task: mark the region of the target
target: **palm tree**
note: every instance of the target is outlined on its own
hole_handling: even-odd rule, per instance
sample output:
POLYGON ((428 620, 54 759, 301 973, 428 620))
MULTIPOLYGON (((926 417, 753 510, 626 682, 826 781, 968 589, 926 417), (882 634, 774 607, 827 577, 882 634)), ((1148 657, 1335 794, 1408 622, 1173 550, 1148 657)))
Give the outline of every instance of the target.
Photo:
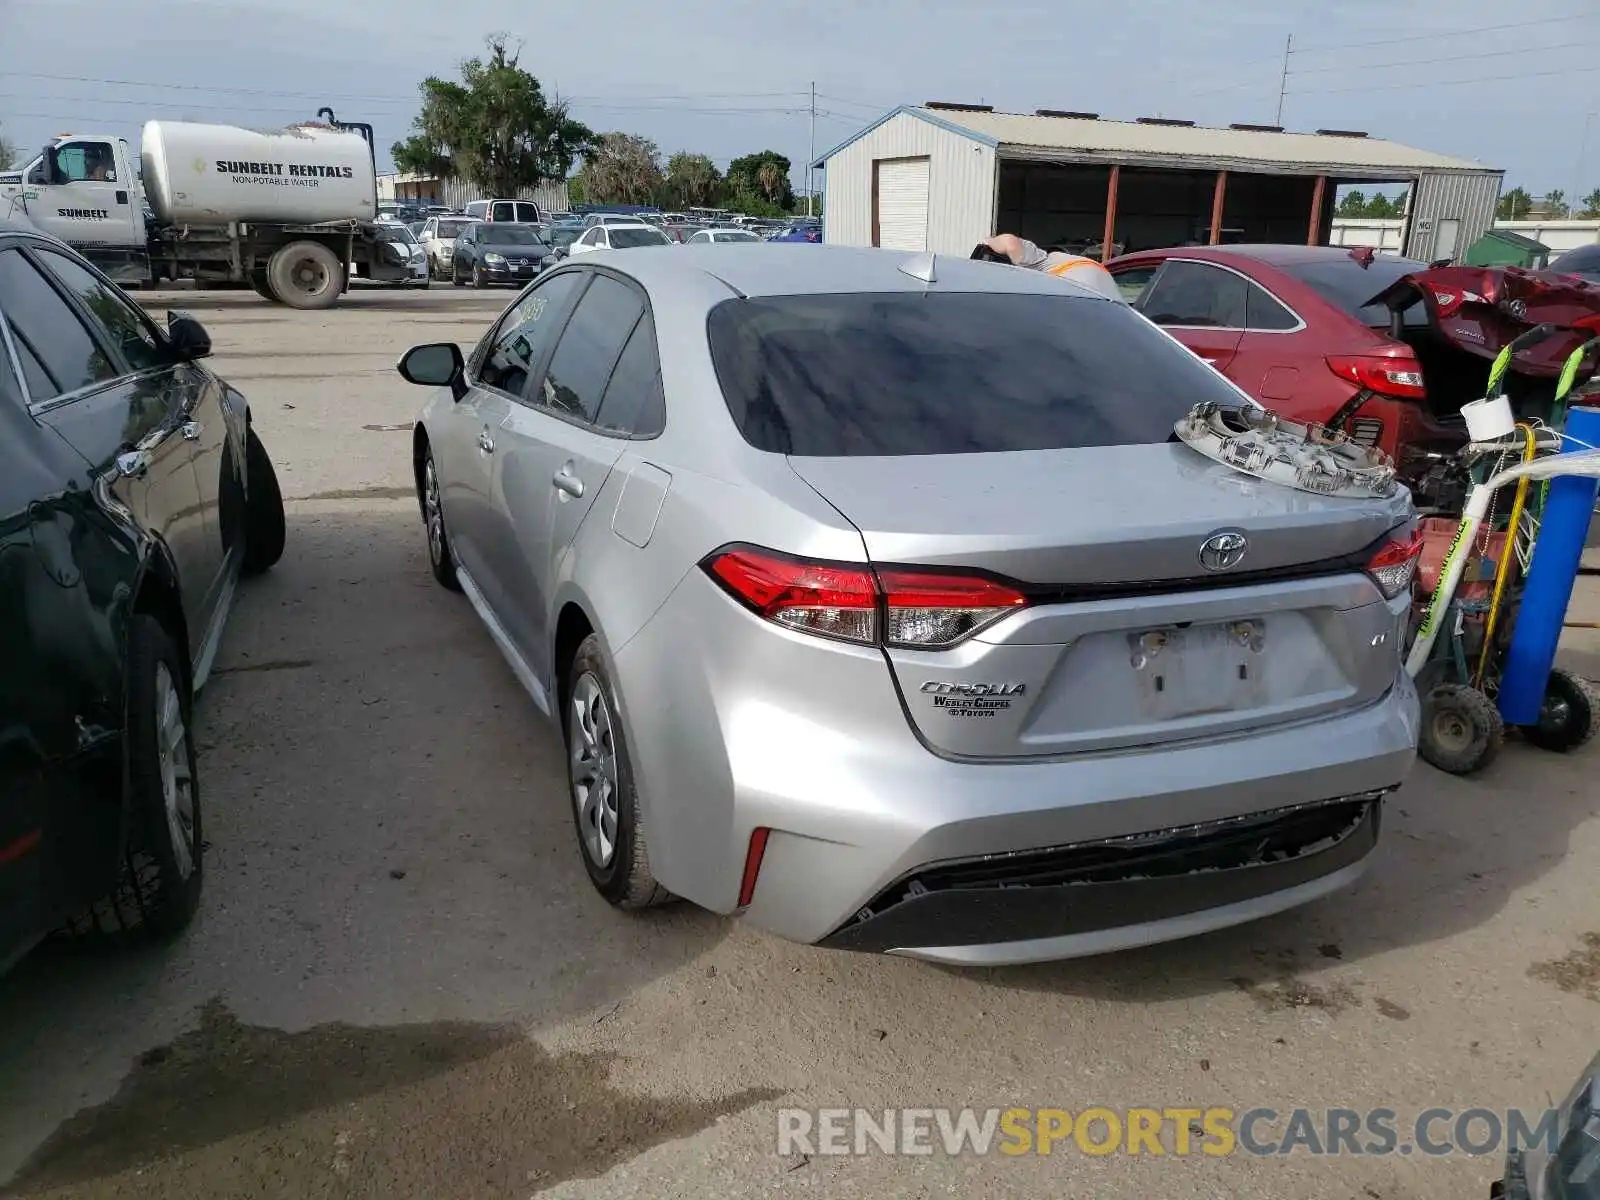
POLYGON ((762 164, 757 173, 757 182, 765 198, 770 202, 774 200, 780 190, 782 179, 782 174, 774 163, 769 161, 762 164))

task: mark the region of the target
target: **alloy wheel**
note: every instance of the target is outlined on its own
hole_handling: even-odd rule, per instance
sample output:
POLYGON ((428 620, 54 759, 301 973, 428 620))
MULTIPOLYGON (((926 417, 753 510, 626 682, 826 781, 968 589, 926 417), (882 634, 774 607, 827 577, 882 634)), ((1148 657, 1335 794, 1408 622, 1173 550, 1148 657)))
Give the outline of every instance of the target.
POLYGON ((572 693, 569 737, 570 741, 571 783, 582 843, 591 861, 600 868, 608 867, 615 855, 618 829, 617 756, 608 704, 599 680, 591 673, 585 673, 575 683, 572 693))
POLYGON ((179 691, 166 664, 157 663, 155 689, 157 752, 166 822, 179 877, 188 880, 194 869, 195 793, 187 742, 188 736, 179 691))

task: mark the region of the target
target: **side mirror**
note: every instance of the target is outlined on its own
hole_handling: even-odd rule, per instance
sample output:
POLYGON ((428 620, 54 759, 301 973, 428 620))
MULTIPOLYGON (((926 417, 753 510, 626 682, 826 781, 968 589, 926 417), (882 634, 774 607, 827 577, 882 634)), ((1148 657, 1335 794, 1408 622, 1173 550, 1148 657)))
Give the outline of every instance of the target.
POLYGON ((454 343, 436 343, 416 346, 407 351, 397 363, 397 371, 406 382, 426 386, 449 386, 457 401, 465 394, 464 363, 459 346, 454 343))
POLYGON ((190 361, 208 357, 212 354, 212 343, 208 333, 197 319, 186 313, 174 311, 169 314, 168 327, 168 337, 174 351, 181 360, 190 361))
POLYGON ((64 177, 59 164, 59 149, 53 145, 49 145, 43 148, 44 164, 46 180, 54 186, 68 182, 64 177))

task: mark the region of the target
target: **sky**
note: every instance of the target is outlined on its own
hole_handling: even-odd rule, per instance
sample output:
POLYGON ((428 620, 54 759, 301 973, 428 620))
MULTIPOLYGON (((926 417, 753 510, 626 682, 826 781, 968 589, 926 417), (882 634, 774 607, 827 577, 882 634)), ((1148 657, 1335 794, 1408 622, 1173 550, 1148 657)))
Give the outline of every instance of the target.
POLYGON ((1287 39, 1293 38, 1281 124, 1293 129, 1355 129, 1507 170, 1507 183, 1537 194, 1560 187, 1571 199, 1600 186, 1600 91, 1600 0, 1122 0, 1115 4, 1030 0, 743 0, 594 0, 562 5, 486 0, 458 6, 421 0, 0 0, 0 134, 28 149, 61 132, 112 132, 135 144, 145 119, 215 120, 263 129, 310 118, 326 103, 342 118, 375 125, 381 153, 408 133, 421 78, 452 77, 492 31, 523 41, 522 63, 593 129, 646 135, 666 154, 689 149, 719 162, 769 147, 791 158, 799 191, 810 146, 818 155, 898 104, 939 100, 990 104, 1006 112, 1051 108, 1123 118, 1166 116, 1213 124, 1275 121, 1287 39))

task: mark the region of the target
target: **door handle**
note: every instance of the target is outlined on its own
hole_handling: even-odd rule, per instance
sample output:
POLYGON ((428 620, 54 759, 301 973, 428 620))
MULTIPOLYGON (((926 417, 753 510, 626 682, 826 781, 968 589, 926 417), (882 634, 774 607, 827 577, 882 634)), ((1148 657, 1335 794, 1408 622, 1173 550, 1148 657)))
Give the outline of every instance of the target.
POLYGON ((553 485, 560 491, 571 498, 580 498, 584 491, 584 486, 581 480, 571 471, 571 467, 567 464, 553 477, 553 485))
POLYGON ((183 424, 181 428, 182 435, 185 440, 194 441, 199 439, 203 431, 203 427, 199 422, 190 421, 183 424))
POLYGON ((486 426, 480 433, 478 440, 478 445, 481 451, 492 454, 494 451, 494 443, 486 426))

